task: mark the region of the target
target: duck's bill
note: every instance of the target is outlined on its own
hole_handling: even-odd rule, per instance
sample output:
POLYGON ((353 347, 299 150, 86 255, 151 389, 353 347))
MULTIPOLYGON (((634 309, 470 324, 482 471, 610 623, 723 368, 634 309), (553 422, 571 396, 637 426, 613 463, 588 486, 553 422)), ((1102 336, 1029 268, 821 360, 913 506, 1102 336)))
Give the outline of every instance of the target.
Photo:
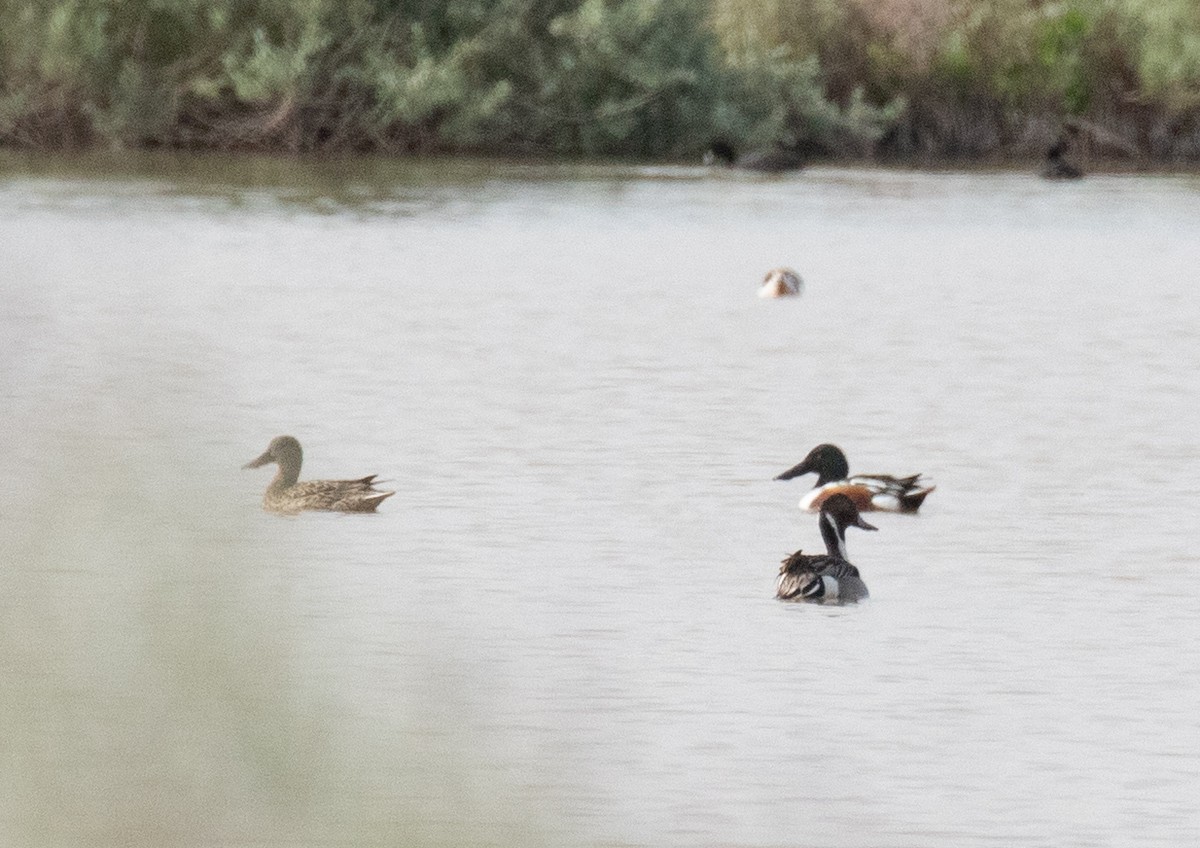
POLYGON ((269 451, 268 451, 251 461, 242 466, 243 469, 252 469, 260 467, 267 464, 272 461, 272 458, 269 451))
POLYGON ((865 530, 874 531, 878 530, 877 527, 868 523, 860 515, 858 515, 852 525, 865 530))
POLYGON ((802 475, 808 473, 812 470, 806 460, 802 462, 775 477, 774 480, 789 480, 802 475))

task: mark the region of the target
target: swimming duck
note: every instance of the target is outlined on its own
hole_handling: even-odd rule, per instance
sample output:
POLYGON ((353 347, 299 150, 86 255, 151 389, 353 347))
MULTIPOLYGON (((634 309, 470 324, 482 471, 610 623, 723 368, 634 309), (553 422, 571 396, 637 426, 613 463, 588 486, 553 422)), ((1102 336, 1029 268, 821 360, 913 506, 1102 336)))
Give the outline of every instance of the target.
POLYGON ((279 470, 267 489, 263 501, 264 510, 290 515, 305 510, 316 510, 346 512, 374 512, 381 502, 396 493, 375 488, 376 474, 353 480, 314 480, 298 482, 302 461, 302 450, 299 441, 291 436, 284 435, 273 438, 262 455, 242 467, 246 469, 257 468, 272 462, 278 464, 279 470))
POLYGON ((904 512, 915 512, 935 486, 921 479, 921 474, 898 478, 887 475, 850 475, 846 455, 834 444, 821 444, 811 450, 801 463, 778 475, 775 480, 787 480, 811 472, 819 474, 815 488, 802 498, 798 506, 805 510, 815 510, 820 508, 825 499, 836 493, 846 494, 860 510, 878 510, 904 512))
POLYGON ((852 603, 867 598, 869 594, 857 568, 848 561, 845 544, 845 530, 851 526, 872 531, 878 529, 863 520, 853 501, 843 494, 834 494, 823 502, 818 521, 827 552, 823 555, 807 555, 799 550, 783 560, 776 585, 778 600, 852 603))
POLYGON ((778 267, 768 271, 758 292, 759 298, 775 298, 799 295, 803 287, 803 281, 795 271, 786 267, 778 267))
POLYGON ((806 157, 797 147, 778 143, 772 148, 740 155, 732 144, 724 140, 717 140, 712 143, 703 160, 705 165, 720 165, 725 167, 769 173, 780 173, 802 169, 806 163, 806 157))

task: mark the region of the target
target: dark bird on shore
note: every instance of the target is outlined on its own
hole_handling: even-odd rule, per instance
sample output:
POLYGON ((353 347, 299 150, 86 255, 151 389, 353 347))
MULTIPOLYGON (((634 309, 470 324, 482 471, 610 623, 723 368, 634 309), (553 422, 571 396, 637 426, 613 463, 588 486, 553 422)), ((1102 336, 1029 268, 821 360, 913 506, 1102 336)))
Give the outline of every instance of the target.
POLYGON ((798 145, 779 143, 769 149, 754 151, 739 155, 734 145, 725 140, 714 140, 704 157, 704 164, 765 173, 781 173, 803 169, 808 159, 798 145))
POLYGON ((877 529, 862 519, 854 502, 844 495, 833 495, 823 503, 818 521, 826 549, 825 555, 807 555, 798 550, 783 560, 776 585, 778 599, 790 601, 806 601, 843 603, 860 601, 868 597, 869 593, 858 569, 848 561, 845 544, 845 530, 851 526, 873 531, 877 529))
POLYGON ((1041 174, 1045 179, 1061 180, 1078 179, 1083 176, 1082 170, 1068 159, 1073 143, 1079 132, 1078 128, 1073 125, 1067 125, 1052 145, 1047 149, 1041 174))

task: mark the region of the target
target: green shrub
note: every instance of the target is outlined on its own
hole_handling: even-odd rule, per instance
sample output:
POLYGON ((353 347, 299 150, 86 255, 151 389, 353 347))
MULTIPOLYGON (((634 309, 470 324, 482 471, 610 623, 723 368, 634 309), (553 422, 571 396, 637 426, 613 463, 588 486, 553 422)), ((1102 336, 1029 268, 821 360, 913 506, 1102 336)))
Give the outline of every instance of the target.
POLYGON ((1123 5, 1124 17, 1121 33, 1136 57, 1136 68, 1140 84, 1147 96, 1161 103, 1172 112, 1183 112, 1200 107, 1200 6, 1190 0, 1125 0, 1123 5))
POLYGON ((751 146, 789 140, 811 150, 859 156, 877 141, 890 150, 980 154, 1023 142, 1069 116, 1144 128, 1169 141, 1175 128, 1195 124, 1200 100, 1200 6, 1183 0, 708 0, 237 0, 0 0, 0 142, 45 148, 76 145, 217 147, 286 150, 454 151, 655 157, 690 156, 720 135, 751 146))

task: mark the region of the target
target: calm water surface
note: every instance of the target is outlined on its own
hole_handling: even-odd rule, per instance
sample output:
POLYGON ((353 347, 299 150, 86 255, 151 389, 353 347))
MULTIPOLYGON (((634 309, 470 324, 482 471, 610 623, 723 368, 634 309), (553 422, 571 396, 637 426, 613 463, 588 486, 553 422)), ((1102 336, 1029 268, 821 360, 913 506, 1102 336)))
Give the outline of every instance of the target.
POLYGON ((106 163, 0 160, 0 544, 9 549, 0 582, 8 782, 0 832, 51 845, 120 837, 133 844, 410 844, 415 841, 653 846, 1181 846, 1200 842, 1200 543, 1195 482, 1200 465, 1200 179, 1112 175, 1056 186, 1024 174, 817 169, 783 179, 738 178, 689 168, 541 167, 483 163, 301 163, 153 159, 106 163), (878 533, 851 533, 849 547, 873 594, 855 609, 777 604, 771 583, 783 554, 821 546, 815 520, 794 508, 810 481, 771 481, 822 440, 841 444, 856 471, 930 474, 939 486, 917 517, 877 514, 878 533), (376 517, 274 517, 258 510, 270 473, 238 470, 280 432, 297 435, 306 449, 305 477, 383 474, 399 492, 376 517), (790 303, 754 297, 762 273, 779 263, 797 267, 808 288, 790 303))

